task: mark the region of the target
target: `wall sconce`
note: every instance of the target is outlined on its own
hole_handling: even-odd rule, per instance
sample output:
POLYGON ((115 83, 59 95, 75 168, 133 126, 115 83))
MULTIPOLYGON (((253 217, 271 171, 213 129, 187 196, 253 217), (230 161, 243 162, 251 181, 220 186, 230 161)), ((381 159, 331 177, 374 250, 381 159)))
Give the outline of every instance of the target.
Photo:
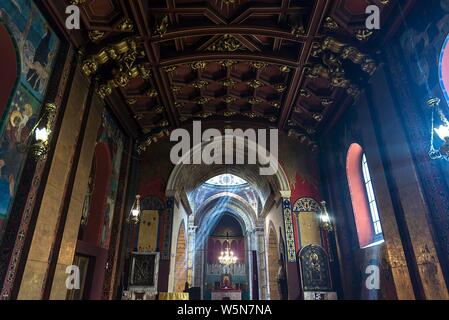
POLYGON ((441 100, 437 97, 433 97, 428 99, 426 103, 428 107, 432 109, 431 130, 431 138, 430 145, 429 156, 432 160, 436 160, 443 159, 449 162, 449 122, 440 107, 441 100), (436 132, 437 136, 444 142, 437 151, 435 147, 434 142, 434 138, 436 132), (437 129, 435 126, 435 112, 438 114, 439 118, 442 123, 437 129))
POLYGON ((33 156, 37 161, 42 160, 46 158, 48 152, 49 140, 52 130, 54 122, 56 111, 56 105, 53 103, 47 103, 45 106, 44 113, 33 128, 25 141, 19 144, 18 147, 19 152, 25 153, 31 150, 33 156), (33 134, 35 141, 29 148, 27 145, 28 140, 33 134))
POLYGON ((324 231, 329 232, 333 231, 333 228, 331 220, 326 207, 326 203, 327 202, 323 201, 321 203, 321 215, 320 213, 321 226, 324 231))
POLYGON ((136 195, 135 200, 129 214, 129 216, 127 220, 128 223, 138 224, 140 222, 141 212, 140 199, 140 195, 136 195))

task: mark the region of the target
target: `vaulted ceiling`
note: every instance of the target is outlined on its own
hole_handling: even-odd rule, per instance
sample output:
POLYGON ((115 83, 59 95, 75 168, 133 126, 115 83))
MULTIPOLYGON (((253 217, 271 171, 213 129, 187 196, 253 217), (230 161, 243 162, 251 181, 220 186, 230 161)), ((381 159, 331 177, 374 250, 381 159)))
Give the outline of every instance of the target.
POLYGON ((149 144, 174 128, 191 124, 193 120, 202 120, 223 126, 228 123, 259 126, 276 127, 289 132, 314 148, 317 135, 348 105, 352 103, 375 70, 378 63, 377 52, 397 27, 400 17, 399 10, 406 10, 414 1, 374 0, 210 0, 76 0, 54 1, 48 0, 43 3, 63 27, 65 23, 65 7, 70 4, 79 4, 82 14, 82 28, 78 31, 61 28, 68 40, 82 52, 83 71, 98 83, 98 91, 106 99, 119 98, 134 125, 149 144), (365 8, 370 4, 376 4, 381 9, 382 29, 375 31, 365 30, 365 8))

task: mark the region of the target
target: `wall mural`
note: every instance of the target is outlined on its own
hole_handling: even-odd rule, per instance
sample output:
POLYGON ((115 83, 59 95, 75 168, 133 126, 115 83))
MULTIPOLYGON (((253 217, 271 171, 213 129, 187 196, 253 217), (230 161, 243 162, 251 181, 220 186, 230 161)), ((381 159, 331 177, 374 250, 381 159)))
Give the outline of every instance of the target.
POLYGON ((8 29, 13 40, 20 57, 20 80, 10 98, 9 105, 4 108, 5 112, 1 115, 0 134, 0 240, 4 231, 4 227, 16 192, 26 154, 25 149, 29 142, 30 133, 40 113, 59 44, 58 38, 50 28, 40 12, 31 0, 11 0, 0 3, 0 23, 8 29))
POLYGON ((110 178, 106 196, 106 203, 104 209, 104 223, 101 230, 100 246, 104 248, 109 248, 110 235, 117 196, 118 185, 119 181, 121 164, 123 156, 124 144, 124 135, 109 112, 105 109, 102 116, 102 124, 99 130, 98 135, 97 143, 104 142, 108 144, 112 162, 112 174, 110 178))

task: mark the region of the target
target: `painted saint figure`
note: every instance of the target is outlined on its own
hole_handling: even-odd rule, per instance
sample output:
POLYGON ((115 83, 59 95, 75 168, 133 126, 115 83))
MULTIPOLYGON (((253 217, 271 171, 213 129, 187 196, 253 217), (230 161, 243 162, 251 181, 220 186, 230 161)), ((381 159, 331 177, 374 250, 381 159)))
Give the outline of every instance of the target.
POLYGON ((39 91, 41 80, 45 77, 46 73, 46 68, 48 63, 50 51, 50 46, 51 34, 49 29, 47 25, 45 25, 45 35, 41 40, 35 52, 32 65, 31 65, 26 77, 28 82, 34 90, 39 91))

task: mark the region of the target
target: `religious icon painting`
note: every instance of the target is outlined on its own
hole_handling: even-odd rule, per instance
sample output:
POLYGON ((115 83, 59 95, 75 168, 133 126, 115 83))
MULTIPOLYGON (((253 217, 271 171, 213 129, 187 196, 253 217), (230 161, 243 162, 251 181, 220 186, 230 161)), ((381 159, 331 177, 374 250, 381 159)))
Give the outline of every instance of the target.
POLYGON ((17 51, 21 53, 21 78, 22 82, 27 88, 38 100, 42 102, 44 98, 59 46, 59 41, 57 37, 41 14, 39 10, 31 0, 10 0, 0 4, 1 20, 8 26, 16 41, 17 51))
POLYGON ((4 120, 1 127, 0 146, 0 219, 5 220, 8 215, 12 201, 15 195, 16 189, 22 170, 23 163, 26 155, 26 150, 30 142, 30 134, 36 122, 41 103, 31 94, 22 83, 18 88, 10 106, 9 111, 4 120))

